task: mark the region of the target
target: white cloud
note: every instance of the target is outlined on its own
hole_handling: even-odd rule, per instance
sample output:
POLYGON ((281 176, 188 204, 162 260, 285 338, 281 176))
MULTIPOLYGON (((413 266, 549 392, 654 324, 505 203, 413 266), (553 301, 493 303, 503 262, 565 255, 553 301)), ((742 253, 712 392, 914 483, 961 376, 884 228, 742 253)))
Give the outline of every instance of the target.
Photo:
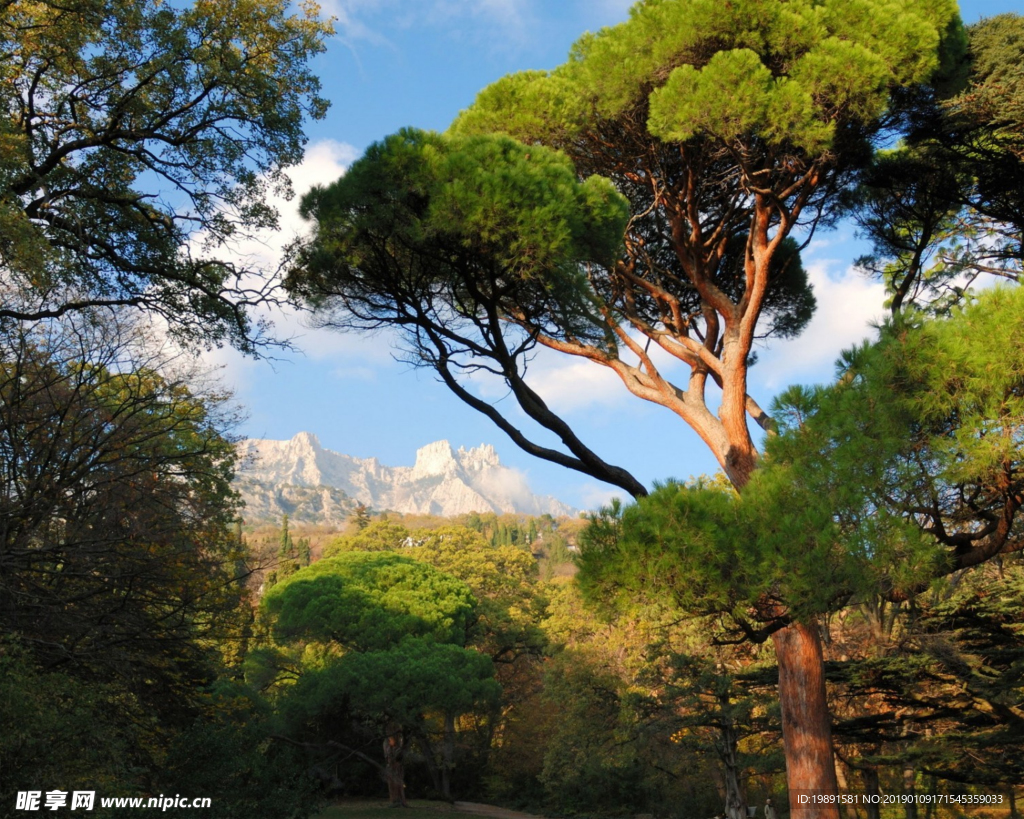
POLYGON ((357 41, 365 41, 377 44, 387 43, 386 38, 368 26, 360 17, 379 10, 384 6, 389 4, 387 0, 321 0, 322 15, 327 18, 334 18, 335 29, 339 38, 351 46, 357 41))
POLYGON ((585 359, 573 358, 557 353, 549 353, 534 362, 528 374, 527 382, 557 411, 571 411, 618 404, 625 399, 635 400, 628 392, 621 380, 612 370, 585 359))
POLYGON ((886 312, 883 306, 885 293, 883 284, 867 279, 849 266, 839 278, 829 276, 829 268, 838 266, 836 262, 818 261, 807 265, 808 277, 813 287, 818 306, 814 317, 801 335, 793 340, 772 342, 769 348, 760 352, 759 363, 751 372, 751 378, 770 390, 776 391, 791 383, 802 381, 824 382, 833 377, 832 366, 842 351, 876 335, 872 324, 881 321, 886 312))
MULTIPOLYGON (((620 379, 612 370, 585 359, 543 348, 538 348, 529 364, 525 380, 557 414, 618 405, 625 399, 634 400, 620 379)), ((510 390, 503 380, 490 374, 472 373, 462 378, 479 395, 494 403, 510 395, 510 390)), ((508 398, 510 406, 515 404, 514 399, 508 398)))
POLYGON ((386 17, 386 24, 391 27, 410 28, 417 26, 443 27, 448 35, 459 36, 458 22, 463 21, 499 28, 505 35, 520 39, 525 35, 533 20, 531 9, 534 0, 422 0, 413 4, 404 3, 399 0, 325 0, 322 5, 325 16, 334 17, 338 36, 352 48, 358 40, 377 44, 389 44, 388 40, 381 32, 382 24, 368 22, 375 17, 386 17))
POLYGON ((280 213, 279 230, 266 232, 231 243, 225 250, 250 263, 256 264, 265 269, 276 269, 281 261, 284 247, 299 236, 307 233, 308 227, 299 214, 299 203, 301 196, 317 184, 326 184, 338 179, 359 154, 353 146, 332 140, 323 140, 311 144, 307 149, 302 163, 288 170, 288 174, 292 181, 294 196, 289 200, 277 195, 270 195, 266 201, 280 213))
MULTIPOLYGON (((295 196, 289 200, 274 195, 267 200, 280 214, 279 229, 234 242, 220 252, 270 274, 280 267, 285 246, 309 230, 297 209, 302 195, 318 184, 326 184, 338 179, 358 156, 358 151, 351 145, 331 140, 320 140, 307 147, 303 163, 288 170, 295 196)), ((290 341, 302 355, 315 359, 357 359, 361 366, 390 363, 390 346, 386 338, 362 336, 309 327, 307 316, 289 306, 257 310, 256 315, 273 322, 273 337, 290 341)), ((224 380, 236 389, 265 373, 268 366, 275 366, 273 362, 253 362, 229 347, 208 352, 205 358, 211 365, 222 368, 224 380)), ((283 353, 279 357, 285 361, 295 354, 283 353)))
MULTIPOLYGON (((613 370, 585 358, 559 352, 543 347, 537 347, 528 368, 525 380, 555 412, 560 414, 614 408, 621 409, 641 400, 629 392, 622 380, 613 370)), ((635 331, 632 336, 639 345, 647 348, 647 353, 661 376, 685 388, 689 373, 689 367, 635 331)), ((491 375, 477 374, 465 378, 477 394, 491 401, 499 400, 509 395, 509 389, 501 379, 491 375)), ((621 360, 628 364, 637 364, 637 360, 627 348, 621 348, 620 353, 621 360)))
POLYGON ((585 483, 578 486, 576 494, 579 498, 580 507, 588 511, 596 511, 610 504, 613 499, 617 498, 625 504, 632 499, 622 490, 617 488, 611 488, 604 484, 585 483))

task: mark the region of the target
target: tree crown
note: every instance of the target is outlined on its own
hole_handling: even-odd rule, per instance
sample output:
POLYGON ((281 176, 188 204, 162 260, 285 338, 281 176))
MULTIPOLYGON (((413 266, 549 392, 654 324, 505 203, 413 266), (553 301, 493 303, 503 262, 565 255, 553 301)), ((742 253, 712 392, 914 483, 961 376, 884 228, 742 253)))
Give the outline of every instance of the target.
POLYGON ((72 4, 17 1, 4 4, 0 22, 0 79, 10 102, 0 113, 0 275, 2 282, 0 316, 28 319, 55 317, 91 305, 143 307, 164 316, 179 338, 210 344, 228 340, 249 351, 260 329, 252 324, 248 309, 268 297, 267 283, 247 273, 263 273, 228 255, 225 244, 256 229, 277 226, 277 215, 267 203, 267 194, 291 192, 284 168, 302 160, 304 118, 322 118, 327 105, 306 62, 321 49, 331 26, 320 21, 314 4, 304 4, 293 17, 282 0, 202 0, 189 4, 95 0, 72 4))
POLYGON ((401 555, 383 552, 365 553, 353 552, 320 561, 300 570, 269 590, 262 604, 274 619, 274 635, 282 641, 308 640, 366 651, 387 649, 408 635, 427 637, 442 643, 463 644, 477 602, 465 584, 427 565, 401 555))

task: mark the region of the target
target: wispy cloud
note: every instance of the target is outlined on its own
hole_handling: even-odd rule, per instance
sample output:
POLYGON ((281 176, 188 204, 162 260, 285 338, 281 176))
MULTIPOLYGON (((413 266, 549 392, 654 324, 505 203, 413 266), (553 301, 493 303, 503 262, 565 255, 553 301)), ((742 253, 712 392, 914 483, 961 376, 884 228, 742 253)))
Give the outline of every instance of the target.
MULTIPOLYGON (((358 151, 348 144, 331 140, 320 140, 310 145, 301 164, 289 170, 295 195, 290 201, 276 195, 268 200, 280 213, 280 230, 267 232, 233 243, 228 252, 251 266, 270 272, 280 268, 286 245, 308 232, 309 227, 299 215, 298 206, 301 196, 315 185, 328 183, 342 176, 347 168, 358 157, 358 151)), ((358 361, 361 367, 390 364, 390 346, 379 339, 310 328, 306 315, 289 306, 265 309, 258 314, 272 322, 274 338, 290 340, 300 354, 316 360, 358 361)), ((205 357, 210 364, 223 370, 224 381, 239 391, 266 369, 267 362, 253 362, 229 347, 208 352, 205 357)), ((339 362, 339 369, 344 369, 349 365, 339 362)))
POLYGON ((635 400, 627 391, 620 378, 611 370, 584 359, 571 358, 555 353, 550 353, 534 363, 529 373, 528 382, 557 412, 575 411, 617 405, 627 400, 635 400))
POLYGON ((837 262, 817 261, 807 266, 809 280, 813 287, 818 306, 812 321, 799 337, 790 341, 773 342, 769 349, 760 353, 760 362, 751 371, 751 379, 773 393, 792 383, 829 381, 833 375, 832 365, 843 350, 875 336, 873 325, 884 317, 884 287, 881 283, 869 280, 849 266, 840 277, 829 276, 829 271, 839 266, 837 262))
POLYGON ((378 44, 386 42, 386 38, 365 23, 364 18, 373 14, 390 4, 390 0, 322 0, 321 5, 322 14, 326 17, 334 18, 336 36, 350 45, 362 41, 378 44))
POLYGON ((429 27, 443 29, 446 34, 454 39, 464 39, 468 36, 479 37, 492 37, 496 28, 504 36, 500 42, 521 41, 532 31, 536 16, 533 12, 534 0, 424 0, 414 3, 408 3, 401 0, 325 0, 322 4, 323 14, 334 17, 338 37, 354 50, 357 43, 364 42, 376 45, 386 45, 390 42, 384 31, 397 28, 429 27), (470 24, 474 29, 471 36, 463 24, 470 24))
POLYGON ((576 493, 582 509, 589 511, 596 511, 610 504, 613 499, 617 498, 624 503, 628 503, 631 499, 623 490, 602 484, 585 483, 578 485, 576 493))

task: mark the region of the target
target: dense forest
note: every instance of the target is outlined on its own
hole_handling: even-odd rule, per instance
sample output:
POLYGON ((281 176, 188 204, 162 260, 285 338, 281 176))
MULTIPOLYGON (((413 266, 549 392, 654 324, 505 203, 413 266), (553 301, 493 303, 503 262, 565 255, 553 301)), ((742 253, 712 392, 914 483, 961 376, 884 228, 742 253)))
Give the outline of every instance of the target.
POLYGON ((1016 818, 1024 773, 1024 338, 1024 17, 1004 14, 966 29, 948 1, 645 0, 623 24, 584 37, 559 69, 508 76, 486 89, 444 135, 408 128, 377 143, 340 178, 301 199, 313 232, 291 246, 279 271, 250 268, 232 255, 231 240, 278 224, 267 197, 289 187, 285 169, 302 159, 304 121, 322 117, 327 105, 309 65, 331 32, 314 9, 265 0, 185 3, 18 0, 2 3, 0 150, 0 816, 76 807, 77 793, 95 793, 94 816, 116 814, 101 798, 187 794, 211 798, 211 817, 309 817, 340 796, 484 801, 550 815, 696 817, 789 814, 805 819, 956 819, 968 815, 1016 818), (631 498, 575 519, 480 513, 449 520, 358 507, 340 532, 281 524, 251 529, 233 486, 237 410, 195 355, 220 343, 265 356, 276 342, 259 316, 288 301, 338 331, 395 332, 406 355, 532 454, 620 488, 631 498), (613 371, 633 395, 666 408, 695 430, 720 463, 721 473, 649 486, 592 450, 528 383, 525 368, 539 346, 613 371), (813 232, 852 220, 874 247, 858 266, 887 285, 889 316, 874 341, 843 353, 833 384, 789 387, 764 408, 746 390, 757 341, 798 336, 816 307, 799 254, 813 232), (482 372, 501 380, 517 409, 487 402, 469 382, 482 372), (680 385, 659 372, 652 345, 690 368, 680 385), (838 805, 838 793, 898 798, 838 805))

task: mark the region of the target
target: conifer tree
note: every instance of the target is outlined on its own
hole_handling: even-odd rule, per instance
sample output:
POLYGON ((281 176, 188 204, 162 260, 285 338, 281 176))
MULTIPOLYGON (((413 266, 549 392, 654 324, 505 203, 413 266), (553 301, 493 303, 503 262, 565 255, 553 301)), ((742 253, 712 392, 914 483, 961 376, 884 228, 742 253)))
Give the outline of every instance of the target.
MULTIPOLYGON (((871 156, 871 140, 897 125, 906 91, 946 79, 965 42, 953 2, 811 2, 667 0, 636 4, 627 22, 580 39, 567 63, 553 71, 512 75, 485 89, 445 136, 405 131, 374 146, 341 180, 306 197, 302 213, 315 222, 315 236, 299 252, 288 282, 294 292, 317 309, 324 325, 367 330, 394 325, 404 334, 411 362, 432 367, 460 398, 493 420, 524 450, 644 496, 648 491, 627 471, 604 461, 526 384, 525 365, 537 344, 614 371, 632 394, 673 411, 700 435, 738 490, 748 485, 760 461, 747 418, 770 430, 775 422, 746 390, 756 339, 797 335, 814 309, 794 237, 797 227, 834 219, 838 196, 871 156), (540 445, 460 382, 460 376, 483 369, 502 377, 527 416, 557 436, 564 448, 540 445), (690 368, 685 385, 671 383, 649 354, 651 344, 690 368)), ((757 636, 773 640, 783 670, 780 688, 791 791, 836 792, 818 624, 768 610, 773 627, 757 636)), ((834 819, 836 805, 806 808, 794 802, 794 812, 834 819)))

